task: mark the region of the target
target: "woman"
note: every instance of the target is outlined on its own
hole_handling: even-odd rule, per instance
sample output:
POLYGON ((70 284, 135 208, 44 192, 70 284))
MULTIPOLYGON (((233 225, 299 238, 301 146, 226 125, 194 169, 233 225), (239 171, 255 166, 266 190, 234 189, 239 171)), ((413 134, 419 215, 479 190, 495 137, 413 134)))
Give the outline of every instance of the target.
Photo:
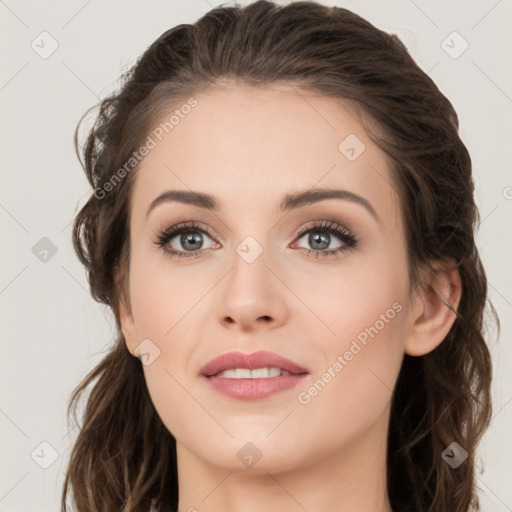
POLYGON ((193 25, 179 25, 159 37, 126 75, 120 91, 101 102, 99 114, 82 151, 84 168, 93 190, 74 223, 74 245, 88 272, 93 298, 113 308, 119 332, 114 348, 72 393, 70 411, 93 381, 80 432, 71 455, 62 498, 62 511, 70 491, 77 511, 121 511, 338 510, 461 512, 479 508, 474 478, 476 446, 490 420, 491 361, 482 330, 488 283, 473 238, 478 216, 474 200, 470 157, 458 134, 458 118, 451 104, 414 61, 396 36, 386 34, 348 10, 301 1, 282 7, 261 0, 245 7, 215 8, 193 25))

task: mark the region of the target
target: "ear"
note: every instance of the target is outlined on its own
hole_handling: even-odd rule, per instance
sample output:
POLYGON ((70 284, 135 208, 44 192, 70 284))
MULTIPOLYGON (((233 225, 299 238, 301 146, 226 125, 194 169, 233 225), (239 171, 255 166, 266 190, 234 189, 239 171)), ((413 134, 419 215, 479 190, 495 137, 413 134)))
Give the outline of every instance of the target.
POLYGON ((119 313, 121 328, 128 349, 131 354, 136 357, 140 354, 136 351, 136 347, 140 344, 138 340, 137 332, 130 305, 128 300, 124 296, 120 298, 119 313))
POLYGON ((130 353, 135 357, 139 355, 135 349, 139 345, 137 332, 132 312, 130 298, 128 276, 127 272, 122 272, 118 266, 114 271, 115 277, 116 289, 118 290, 119 302, 118 307, 119 321, 121 329, 125 339, 125 342, 130 353))
POLYGON ((423 281, 423 286, 417 291, 413 300, 411 323, 408 328, 405 344, 405 353, 411 356, 419 356, 427 354, 436 348, 445 339, 455 320, 456 314, 450 309, 449 304, 457 311, 462 292, 462 285, 459 272, 455 265, 438 264, 423 281))

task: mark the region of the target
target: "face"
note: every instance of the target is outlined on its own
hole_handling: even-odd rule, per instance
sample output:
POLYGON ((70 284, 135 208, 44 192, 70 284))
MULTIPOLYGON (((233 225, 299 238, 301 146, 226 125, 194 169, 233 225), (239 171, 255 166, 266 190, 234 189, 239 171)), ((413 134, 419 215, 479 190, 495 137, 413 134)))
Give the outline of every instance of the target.
POLYGON ((123 329, 131 354, 147 353, 143 368, 151 398, 162 421, 177 440, 179 449, 215 466, 233 470, 244 467, 237 453, 250 441, 263 456, 253 471, 287 470, 343 453, 365 442, 374 431, 386 432, 392 390, 404 354, 404 340, 411 319, 404 226, 385 154, 370 140, 349 106, 315 94, 284 87, 262 89, 235 85, 193 96, 198 103, 160 140, 139 165, 133 190, 130 229, 129 309, 123 315, 123 329), (277 353, 307 370, 294 386, 260 398, 244 400, 215 391, 200 370, 215 357, 233 351, 251 353, 262 350, 277 353), (199 192, 216 197, 217 209, 172 200, 160 201, 147 213, 154 199, 170 190, 199 192), (286 197, 318 189, 344 191, 325 199, 282 203, 286 197), (185 222, 185 232, 161 233, 185 222))

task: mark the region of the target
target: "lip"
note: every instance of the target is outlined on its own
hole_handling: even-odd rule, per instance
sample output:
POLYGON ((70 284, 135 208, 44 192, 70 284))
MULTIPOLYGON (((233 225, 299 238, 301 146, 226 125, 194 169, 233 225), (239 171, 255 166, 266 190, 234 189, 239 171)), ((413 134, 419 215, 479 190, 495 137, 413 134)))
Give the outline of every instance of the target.
MULTIPOLYGON (((230 352, 217 357, 212 360, 200 369, 201 375, 208 377, 214 376, 225 370, 237 368, 244 368, 252 370, 257 368, 270 367, 276 367, 294 374, 301 374, 308 373, 308 370, 302 367, 296 363, 283 357, 278 354, 266 351, 260 351, 249 354, 238 352, 230 352)), ((256 381, 261 379, 252 379, 256 381)))
POLYGON ((262 351, 249 354, 238 352, 232 352, 224 354, 212 360, 200 370, 201 376, 214 391, 226 396, 245 401, 252 401, 262 399, 277 393, 297 386, 309 374, 308 370, 294 362, 275 353, 262 351), (243 379, 236 379, 216 376, 224 370, 235 368, 246 368, 251 370, 262 367, 276 367, 291 373, 290 375, 267 378, 243 379))

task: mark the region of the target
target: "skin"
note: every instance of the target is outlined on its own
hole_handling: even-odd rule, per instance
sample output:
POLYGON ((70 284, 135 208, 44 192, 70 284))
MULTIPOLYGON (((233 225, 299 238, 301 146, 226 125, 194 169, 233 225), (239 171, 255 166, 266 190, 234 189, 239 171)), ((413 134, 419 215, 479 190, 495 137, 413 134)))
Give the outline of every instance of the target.
MULTIPOLYGON (((143 368, 151 398, 162 420, 177 441, 180 511, 230 512, 328 510, 390 512, 386 486, 386 444, 391 395, 405 353, 419 357, 433 350, 446 336, 456 316, 443 304, 446 299, 457 308, 462 289, 457 269, 443 268, 418 291, 410 294, 404 224, 385 154, 370 140, 350 105, 289 87, 256 88, 234 84, 195 95, 198 104, 144 159, 136 173, 130 222, 131 250, 129 285, 120 316, 128 350, 135 356, 141 354, 141 342, 148 338, 160 351, 159 357, 143 368), (198 375, 201 367, 216 356, 234 350, 248 353, 263 349, 276 352, 310 370, 303 384, 258 401, 244 402, 215 393, 198 375), (308 256, 308 235, 296 236, 300 227, 328 219, 349 230, 358 240, 356 248, 327 257, 308 256), (154 243, 159 231, 181 222, 193 220, 210 229, 214 236, 203 235, 203 253, 191 259, 171 257, 154 243), (309 389, 350 347, 354 339, 397 302, 402 308, 306 405, 298 401, 298 394, 309 389), (345 189, 366 199, 377 213, 378 221, 361 204, 332 198, 283 213, 278 205, 285 194, 315 187, 345 189), (160 203, 146 219, 146 211, 155 197, 169 189, 202 191, 217 196, 222 208, 215 212, 177 202, 160 203), (337 148, 349 134, 355 134, 365 145, 365 150, 351 162, 337 148), (235 251, 247 236, 253 237, 264 251, 250 264, 235 251), (261 452, 261 459, 251 467, 244 466, 236 454, 249 441, 261 452)), ((329 249, 344 245, 337 235, 331 234, 329 249)), ((185 251, 177 234, 172 242, 174 249, 185 251)))

